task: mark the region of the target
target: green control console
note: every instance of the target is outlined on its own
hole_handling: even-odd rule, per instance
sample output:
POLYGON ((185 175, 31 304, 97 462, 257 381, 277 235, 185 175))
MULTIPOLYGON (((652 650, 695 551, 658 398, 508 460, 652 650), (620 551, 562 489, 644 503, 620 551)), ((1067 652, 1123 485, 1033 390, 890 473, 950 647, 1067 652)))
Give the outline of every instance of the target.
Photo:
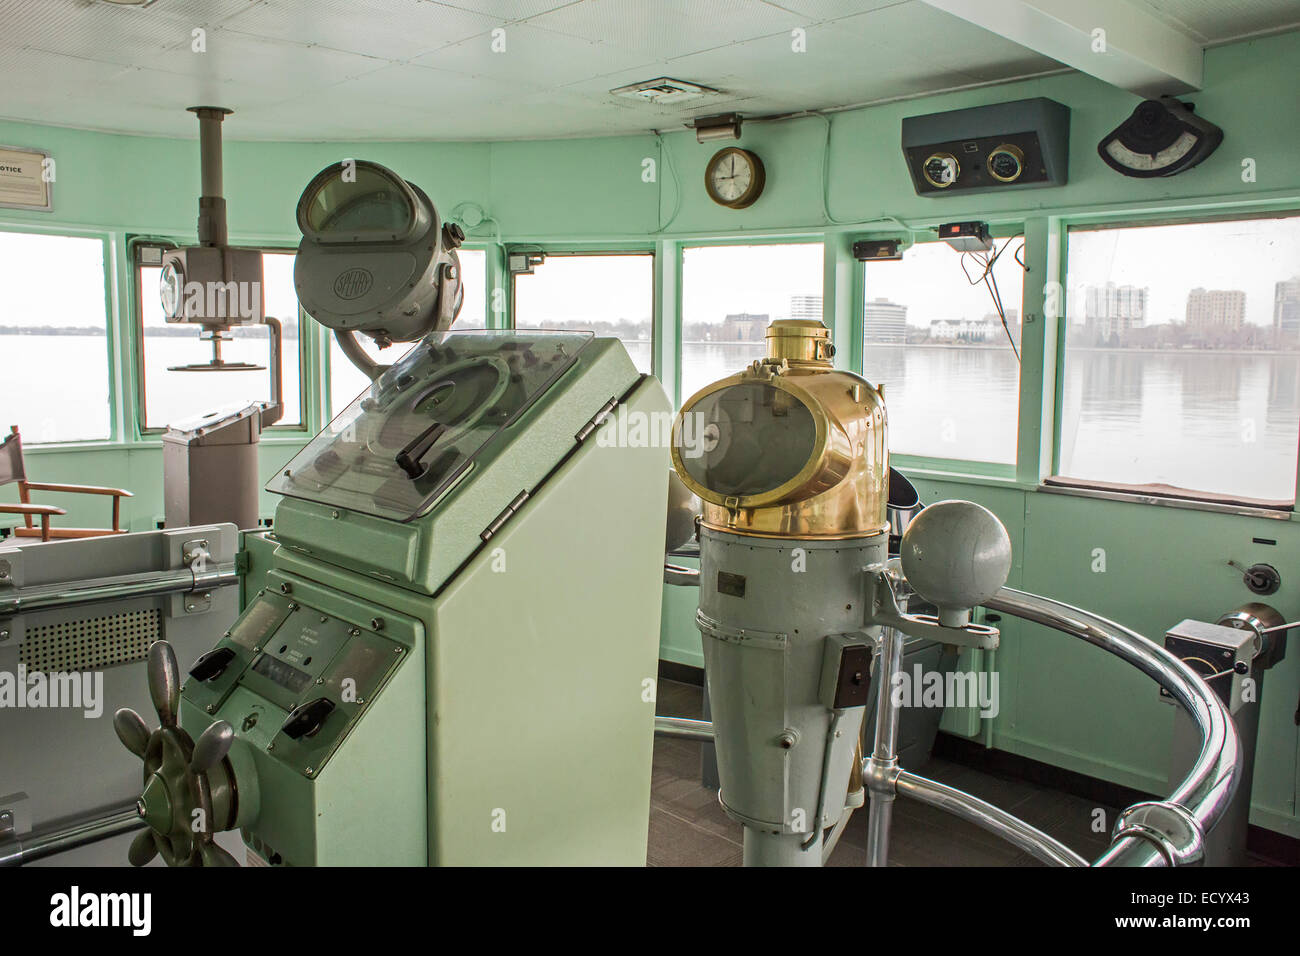
MULTIPOLYGON (((198 777, 214 792, 212 830, 240 829, 253 864, 644 864, 646 849, 668 467, 668 450, 652 440, 620 443, 614 417, 641 416, 648 425, 634 433, 653 439, 671 411, 660 383, 637 372, 621 343, 584 333, 475 331, 437 334, 416 346, 289 463, 267 487, 282 495, 273 534, 247 536, 246 608, 221 641, 183 676, 179 723, 193 736, 223 720, 234 731, 227 755, 198 777)), ((188 807, 185 788, 173 782, 169 807, 188 807)))

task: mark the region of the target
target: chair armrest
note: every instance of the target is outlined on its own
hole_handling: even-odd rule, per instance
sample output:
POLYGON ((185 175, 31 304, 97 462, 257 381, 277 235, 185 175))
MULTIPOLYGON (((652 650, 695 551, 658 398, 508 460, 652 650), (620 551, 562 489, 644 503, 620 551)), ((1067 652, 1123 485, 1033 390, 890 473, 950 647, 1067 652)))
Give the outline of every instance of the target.
POLYGON ((66 510, 54 506, 27 504, 0 504, 0 513, 30 515, 66 515, 66 510))
POLYGON ((117 497, 133 497, 132 493, 126 490, 97 486, 29 482, 25 483, 28 489, 41 491, 106 495, 111 495, 117 497))

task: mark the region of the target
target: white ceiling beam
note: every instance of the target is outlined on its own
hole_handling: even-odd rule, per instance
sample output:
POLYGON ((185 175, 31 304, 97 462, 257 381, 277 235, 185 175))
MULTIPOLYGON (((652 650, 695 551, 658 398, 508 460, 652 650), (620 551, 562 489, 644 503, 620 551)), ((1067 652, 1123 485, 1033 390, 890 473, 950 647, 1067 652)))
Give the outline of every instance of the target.
POLYGON ((1160 20, 1130 0, 998 0, 922 0, 926 3, 1110 84, 1145 97, 1182 94, 1201 88, 1204 50, 1199 43, 1160 20))

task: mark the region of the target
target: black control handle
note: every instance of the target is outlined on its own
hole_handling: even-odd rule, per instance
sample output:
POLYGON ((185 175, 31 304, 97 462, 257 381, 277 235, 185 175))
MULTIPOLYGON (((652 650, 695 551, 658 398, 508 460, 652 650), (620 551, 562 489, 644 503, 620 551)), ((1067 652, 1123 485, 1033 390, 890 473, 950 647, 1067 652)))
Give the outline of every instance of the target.
POLYGON ((229 647, 219 647, 208 652, 199 657, 189 672, 189 675, 199 681, 210 681, 221 675, 235 658, 235 651, 229 647))
POLYGON ((419 478, 424 471, 421 461, 424 457, 447 429, 447 425, 436 422, 420 433, 396 455, 395 461, 411 479, 419 478))
POLYGON ((281 732, 290 738, 296 740, 313 735, 319 731, 327 717, 335 708, 334 702, 327 697, 320 697, 300 705, 291 712, 281 728, 281 732))

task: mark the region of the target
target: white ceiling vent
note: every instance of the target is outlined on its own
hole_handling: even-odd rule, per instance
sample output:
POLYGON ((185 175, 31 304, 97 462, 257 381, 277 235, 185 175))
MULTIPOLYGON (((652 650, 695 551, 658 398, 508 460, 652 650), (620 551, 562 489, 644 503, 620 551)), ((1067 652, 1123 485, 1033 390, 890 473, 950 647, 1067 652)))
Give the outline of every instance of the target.
POLYGON ((611 95, 661 105, 672 105, 703 97, 720 95, 718 90, 689 82, 666 77, 655 78, 610 90, 611 95))

